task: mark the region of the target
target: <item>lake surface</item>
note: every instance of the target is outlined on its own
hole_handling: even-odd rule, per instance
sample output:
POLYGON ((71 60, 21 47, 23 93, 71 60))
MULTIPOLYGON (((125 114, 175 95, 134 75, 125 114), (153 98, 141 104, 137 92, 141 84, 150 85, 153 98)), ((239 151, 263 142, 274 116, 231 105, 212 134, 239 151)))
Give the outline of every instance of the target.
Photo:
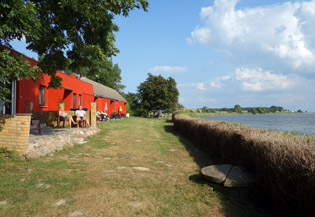
POLYGON ((251 115, 235 115, 221 116, 217 116, 199 117, 205 119, 223 121, 243 124, 249 126, 258 128, 271 129, 275 130, 292 132, 293 131, 301 133, 299 134, 304 134, 315 135, 315 113, 295 113, 291 114, 273 114, 251 115))

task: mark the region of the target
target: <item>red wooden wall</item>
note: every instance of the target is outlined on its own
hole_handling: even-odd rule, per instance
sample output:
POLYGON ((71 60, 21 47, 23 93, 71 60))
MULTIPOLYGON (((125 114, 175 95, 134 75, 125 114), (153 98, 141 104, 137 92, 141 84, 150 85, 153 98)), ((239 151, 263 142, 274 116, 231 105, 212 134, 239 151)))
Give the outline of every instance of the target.
MULTIPOLYGON (((76 94, 76 108, 80 107, 79 106, 79 96, 81 96, 81 103, 82 107, 90 110, 91 102, 96 102, 98 111, 101 111, 105 109, 105 105, 107 102, 107 111, 104 111, 109 115, 114 112, 119 112, 119 108, 121 107, 123 111, 121 113, 126 115, 126 103, 119 101, 101 97, 94 97, 93 85, 87 83, 80 80, 74 75, 68 75, 57 71, 56 75, 62 78, 62 87, 57 89, 47 88, 50 81, 50 76, 43 74, 34 82, 30 79, 25 79, 17 82, 16 97, 16 113, 26 113, 26 102, 30 101, 33 102, 33 111, 58 111, 58 102, 64 102, 65 110, 68 111, 73 107, 73 94, 76 94), (45 105, 40 107, 39 102, 39 92, 40 86, 45 86, 45 105)), ((38 64, 38 62, 16 51, 12 50, 15 54, 19 55, 23 55, 24 59, 28 61, 32 67, 38 64)))
POLYGON ((73 94, 76 94, 76 109, 79 105, 79 96, 81 96, 81 103, 83 108, 88 108, 90 111, 91 102, 95 101, 94 100, 93 91, 93 86, 78 79, 74 76, 70 76, 60 72, 58 72, 55 74, 63 79, 62 84, 62 88, 55 89, 53 88, 47 88, 50 80, 50 76, 42 74, 40 79, 37 79, 34 83, 32 79, 26 80, 26 79, 17 82, 17 113, 24 113, 26 110, 26 102, 29 101, 33 102, 33 111, 58 111, 58 102, 64 102, 65 106, 65 110, 68 111, 73 107, 73 94), (45 105, 40 107, 39 103, 39 89, 41 85, 45 87, 45 105))
POLYGON ((118 112, 117 113, 119 112, 120 105, 123 111, 120 113, 125 114, 126 114, 126 103, 119 101, 101 97, 97 97, 95 100, 95 101, 97 104, 97 110, 101 111, 105 109, 105 105, 107 101, 107 110, 105 112, 109 115, 114 112, 118 112))

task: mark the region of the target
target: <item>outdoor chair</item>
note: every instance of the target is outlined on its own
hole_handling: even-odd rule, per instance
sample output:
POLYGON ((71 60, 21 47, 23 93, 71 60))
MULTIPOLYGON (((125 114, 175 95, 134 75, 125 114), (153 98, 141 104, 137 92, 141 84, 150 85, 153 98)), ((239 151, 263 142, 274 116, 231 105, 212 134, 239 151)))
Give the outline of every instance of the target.
POLYGON ((43 115, 42 111, 37 118, 31 118, 31 122, 30 124, 31 126, 35 126, 37 127, 38 135, 41 135, 40 122, 43 115))
MULTIPOLYGON (((84 120, 79 120, 79 126, 81 121, 82 123, 83 121, 83 126, 86 127, 86 121, 84 120)), ((77 118, 77 116, 75 115, 73 116, 72 117, 74 122, 76 122, 77 118)), ((70 111, 74 111, 74 112, 78 110, 77 108, 70 108, 70 111)), ((86 108, 82 108, 82 110, 87 111, 89 110, 86 108)))
POLYGON ((110 119, 117 119, 118 113, 117 112, 113 112, 110 117, 110 119))
MULTIPOLYGON (((79 123, 78 123, 80 127, 80 124, 82 121, 83 127, 86 127, 86 121, 84 120, 79 119, 79 123)), ((77 116, 76 115, 74 116, 73 117, 74 122, 77 122, 77 116)))
POLYGON ((65 121, 65 120, 60 118, 62 117, 59 115, 59 111, 58 110, 56 114, 57 116, 57 125, 58 129, 60 126, 60 122, 63 122, 63 127, 64 129, 65 121))
POLYGON ((105 114, 100 114, 101 118, 100 117, 100 121, 107 121, 108 120, 108 116, 105 114))

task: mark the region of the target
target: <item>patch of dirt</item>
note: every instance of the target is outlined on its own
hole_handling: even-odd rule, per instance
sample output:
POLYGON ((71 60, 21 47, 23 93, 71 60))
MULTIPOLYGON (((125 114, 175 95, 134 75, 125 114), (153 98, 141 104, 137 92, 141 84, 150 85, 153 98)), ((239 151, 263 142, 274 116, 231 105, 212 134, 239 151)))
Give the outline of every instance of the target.
POLYGON ((146 205, 142 202, 136 201, 132 201, 134 202, 128 202, 129 205, 133 207, 138 209, 146 207, 144 206, 146 205))
POLYGON ((113 170, 106 170, 103 172, 108 173, 115 173, 117 171, 113 170))
POLYGON ((162 161, 157 161, 154 163, 159 164, 164 164, 166 162, 162 161))
POLYGON ((133 167, 133 169, 141 171, 148 171, 151 169, 144 167, 133 167))
POLYGON ((77 210, 75 211, 70 213, 69 216, 70 217, 84 216, 83 215, 83 213, 81 211, 77 210))
POLYGON ((0 201, 0 206, 3 206, 7 204, 7 201, 5 199, 4 201, 0 201))
POLYGON ((66 201, 67 202, 65 199, 61 199, 59 200, 52 205, 59 207, 60 206, 66 205, 66 201))
POLYGON ((42 183, 38 183, 36 186, 36 188, 47 189, 48 189, 52 186, 51 185, 42 183))

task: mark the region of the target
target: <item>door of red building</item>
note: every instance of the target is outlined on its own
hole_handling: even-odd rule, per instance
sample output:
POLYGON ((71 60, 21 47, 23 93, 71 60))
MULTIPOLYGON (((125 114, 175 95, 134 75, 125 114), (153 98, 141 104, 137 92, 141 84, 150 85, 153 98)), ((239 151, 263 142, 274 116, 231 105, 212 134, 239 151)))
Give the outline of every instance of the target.
POLYGON ((73 90, 68 88, 65 88, 64 90, 64 94, 63 99, 65 110, 70 110, 70 109, 72 106, 72 96, 71 98, 73 90))

